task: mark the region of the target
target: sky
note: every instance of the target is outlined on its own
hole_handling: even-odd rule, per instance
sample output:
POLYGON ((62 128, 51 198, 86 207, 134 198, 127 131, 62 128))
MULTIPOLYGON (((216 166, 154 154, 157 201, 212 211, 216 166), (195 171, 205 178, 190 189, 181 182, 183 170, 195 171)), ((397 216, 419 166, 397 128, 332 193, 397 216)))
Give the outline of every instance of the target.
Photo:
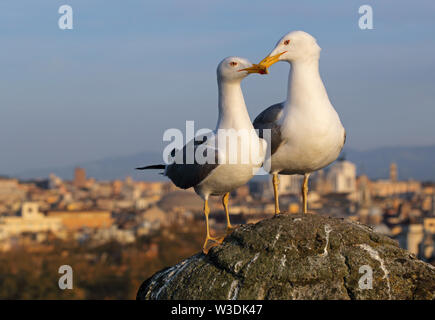
MULTIPOLYGON (((435 144, 435 1, 369 0, 290 1, 264 0, 235 1, 169 0, 156 1, 52 0, 1 0, 0 5, 0 174, 12 174, 34 168, 60 167, 111 156, 132 154, 144 151, 160 152, 166 144, 162 139, 165 130, 171 128, 185 129, 185 120, 195 120, 196 129, 215 127, 217 119, 216 65, 225 57, 235 55, 257 62, 269 53, 279 38, 291 30, 303 30, 312 34, 322 48, 320 70, 331 101, 339 114, 347 132, 347 147, 362 150, 384 146, 423 145, 435 144), (374 30, 361 30, 358 25, 360 5, 369 4, 373 9, 374 30), (73 30, 62 30, 58 28, 59 6, 69 4, 73 10, 73 30)), ((285 100, 289 65, 282 62, 271 67, 269 76, 253 75, 244 80, 242 85, 251 119, 269 105, 285 100)))

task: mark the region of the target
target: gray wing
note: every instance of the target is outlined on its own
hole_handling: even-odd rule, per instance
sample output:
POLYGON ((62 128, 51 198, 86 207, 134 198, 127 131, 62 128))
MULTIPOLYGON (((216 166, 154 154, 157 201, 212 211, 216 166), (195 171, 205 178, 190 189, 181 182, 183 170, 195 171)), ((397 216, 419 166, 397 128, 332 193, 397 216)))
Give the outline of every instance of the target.
POLYGON ((274 154, 278 148, 284 141, 281 136, 281 132, 280 128, 276 122, 279 118, 281 114, 284 107, 284 102, 276 104, 269 107, 260 113, 255 119, 253 123, 254 128, 259 130, 259 137, 263 139, 263 129, 271 129, 271 154, 274 154))
POLYGON ((343 143, 341 147, 340 152, 342 151, 346 142, 347 134, 345 129, 344 132, 343 143))
POLYGON ((219 166, 218 161, 218 151, 209 148, 205 149, 204 153, 204 157, 207 158, 206 152, 214 152, 214 163, 198 164, 195 156, 192 164, 187 164, 186 158, 188 145, 193 144, 194 156, 198 147, 203 144, 206 140, 201 141, 197 141, 193 139, 184 146, 182 150, 174 151, 172 153, 173 157, 177 153, 182 152, 182 154, 178 154, 178 156, 182 157, 182 161, 177 161, 178 163, 169 164, 166 168, 165 175, 170 178, 175 185, 180 188, 185 189, 196 186, 202 181, 215 169, 219 166))

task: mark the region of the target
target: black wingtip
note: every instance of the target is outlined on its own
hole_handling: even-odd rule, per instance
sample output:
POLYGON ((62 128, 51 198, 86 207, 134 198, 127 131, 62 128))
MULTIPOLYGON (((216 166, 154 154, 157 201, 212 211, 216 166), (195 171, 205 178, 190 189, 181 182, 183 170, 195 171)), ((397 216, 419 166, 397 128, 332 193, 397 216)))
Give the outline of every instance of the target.
POLYGON ((165 165, 164 165, 158 164, 160 165, 153 165, 142 167, 135 168, 136 170, 140 170, 155 169, 165 169, 165 165))

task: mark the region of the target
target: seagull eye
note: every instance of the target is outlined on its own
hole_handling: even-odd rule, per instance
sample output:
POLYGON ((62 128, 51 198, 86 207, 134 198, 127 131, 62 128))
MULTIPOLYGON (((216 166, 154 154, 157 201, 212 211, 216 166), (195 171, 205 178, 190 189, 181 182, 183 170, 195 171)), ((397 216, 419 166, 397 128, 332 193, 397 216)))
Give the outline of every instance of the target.
POLYGON ((285 40, 284 43, 284 45, 288 45, 290 42, 290 40, 285 40))
POLYGON ((239 64, 236 62, 232 61, 231 63, 230 61, 230 65, 233 67, 237 66, 239 64))

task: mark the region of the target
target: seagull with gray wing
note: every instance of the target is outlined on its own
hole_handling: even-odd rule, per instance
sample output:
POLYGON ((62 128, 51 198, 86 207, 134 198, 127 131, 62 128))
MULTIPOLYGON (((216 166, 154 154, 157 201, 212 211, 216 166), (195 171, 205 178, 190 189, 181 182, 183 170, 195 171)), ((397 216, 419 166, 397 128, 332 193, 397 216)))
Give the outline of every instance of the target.
POLYGON ((194 139, 186 144, 183 149, 174 151, 172 155, 176 161, 166 165, 155 165, 138 168, 139 170, 150 169, 164 169, 164 173, 178 188, 187 189, 193 187, 195 191, 204 201, 204 213, 206 220, 206 237, 203 247, 204 252, 208 252, 207 245, 209 240, 219 244, 223 239, 211 237, 209 227, 209 211, 208 201, 210 196, 221 196, 227 219, 227 230, 232 228, 229 217, 228 202, 229 193, 236 188, 247 183, 261 166, 264 159, 267 146, 266 142, 258 136, 254 129, 246 107, 241 87, 241 81, 251 73, 265 74, 265 68, 251 63, 245 59, 238 57, 228 57, 221 62, 217 69, 219 114, 216 128, 212 134, 202 141, 194 139), (237 140, 236 149, 227 148, 227 143, 218 143, 235 137, 237 140), (195 155, 190 163, 187 159, 189 150, 195 155), (203 161, 205 157, 208 161, 203 161))
POLYGON ((266 68, 279 61, 286 61, 292 66, 289 74, 287 100, 273 105, 261 112, 254 121, 254 127, 260 131, 258 135, 263 136, 262 130, 266 129, 271 130, 271 158, 266 159, 272 179, 275 199, 275 213, 280 214, 278 188, 278 174, 286 175, 299 174, 304 176, 302 187, 303 213, 307 213, 308 180, 311 173, 327 166, 338 158, 346 139, 346 134, 339 117, 330 100, 319 73, 320 48, 315 38, 303 31, 295 31, 287 34, 279 40, 277 44, 270 54, 258 64, 266 68))

